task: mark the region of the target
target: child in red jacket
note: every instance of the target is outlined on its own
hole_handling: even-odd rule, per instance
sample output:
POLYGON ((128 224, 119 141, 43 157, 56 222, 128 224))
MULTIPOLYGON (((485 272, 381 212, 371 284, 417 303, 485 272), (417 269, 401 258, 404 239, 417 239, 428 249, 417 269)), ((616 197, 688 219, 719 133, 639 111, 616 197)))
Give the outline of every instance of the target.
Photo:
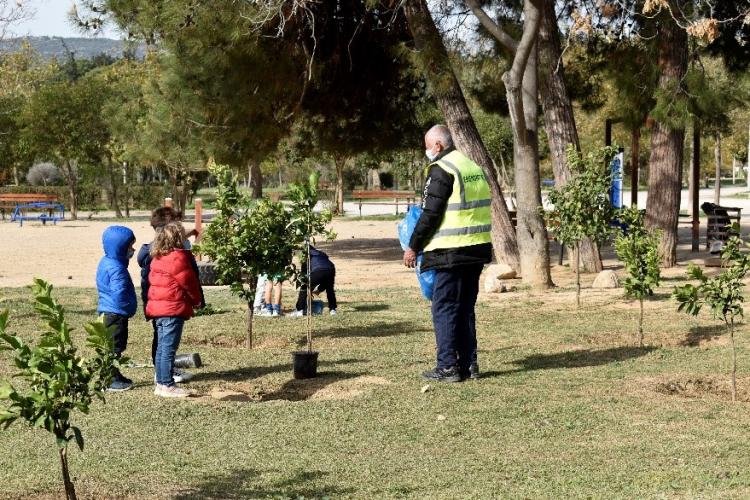
POLYGON ((157 230, 150 252, 153 259, 150 265, 148 299, 146 310, 147 316, 154 319, 158 337, 158 344, 155 357, 156 385, 154 394, 164 397, 187 397, 192 393, 176 386, 173 376, 174 360, 180 341, 185 321, 193 316, 194 308, 199 307, 202 301, 202 292, 198 278, 192 267, 189 251, 184 249, 185 234, 182 225, 177 222, 172 222, 157 230))

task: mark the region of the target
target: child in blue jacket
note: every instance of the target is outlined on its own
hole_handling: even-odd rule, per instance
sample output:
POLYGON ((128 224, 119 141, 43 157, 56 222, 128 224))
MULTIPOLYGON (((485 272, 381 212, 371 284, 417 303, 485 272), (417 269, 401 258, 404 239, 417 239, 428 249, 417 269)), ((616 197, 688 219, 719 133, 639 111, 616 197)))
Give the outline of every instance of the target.
MULTIPOLYGON (((132 230, 123 226, 110 226, 103 232, 102 241, 105 255, 99 263, 96 276, 96 281, 99 299, 97 312, 104 315, 105 325, 113 328, 112 332, 113 336, 115 353, 119 358, 126 349, 128 338, 128 321, 137 311, 137 302, 135 288, 127 268, 130 259, 135 253, 134 247, 135 237, 132 230)), ((115 391, 124 391, 132 388, 132 381, 123 375, 117 370, 108 390, 115 391)))

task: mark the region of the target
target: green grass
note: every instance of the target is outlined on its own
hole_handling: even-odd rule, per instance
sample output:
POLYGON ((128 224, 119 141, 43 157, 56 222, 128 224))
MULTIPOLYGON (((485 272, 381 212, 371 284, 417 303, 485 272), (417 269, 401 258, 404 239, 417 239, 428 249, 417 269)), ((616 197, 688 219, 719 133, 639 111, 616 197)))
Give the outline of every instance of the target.
MULTIPOLYGON (((71 467, 82 498, 321 498, 497 498, 538 498, 747 497, 750 493, 750 458, 743 435, 750 424, 748 408, 750 354, 742 326, 739 335, 740 395, 744 402, 730 403, 727 380, 729 352, 715 322, 677 314, 665 288, 646 307, 646 341, 654 347, 641 350, 633 347, 636 306, 614 295, 585 293, 583 309, 576 311, 570 291, 540 295, 506 294, 477 305, 482 380, 455 384, 434 384, 423 394, 419 373, 434 363, 434 343, 427 301, 420 299, 415 287, 408 289, 339 290, 341 316, 316 318, 316 348, 320 350, 320 378, 308 381, 291 381, 290 352, 303 344, 304 320, 256 318, 256 348, 250 352, 242 347, 244 308, 224 290, 208 290, 208 302, 225 312, 188 321, 180 352, 199 351, 205 362, 190 386, 204 393, 220 388, 245 393, 245 401, 224 402, 209 398, 181 401, 159 399, 151 393, 153 372, 146 367, 126 370, 138 385, 133 391, 108 396, 106 404, 96 404, 89 416, 75 416, 86 438, 86 450, 71 450, 71 467)), ((61 494, 55 442, 44 432, 17 425, 0 432, 0 497, 50 498, 61 494)), ((1 289, 2 306, 11 309, 11 330, 31 340, 37 324, 26 289, 1 289)), ((84 289, 62 289, 57 292, 81 341, 81 325, 95 316, 95 291, 84 289)), ((151 326, 140 317, 132 320, 128 355, 141 363, 149 357, 151 326)), ((13 373, 6 353, 0 355, 0 378, 13 373)))

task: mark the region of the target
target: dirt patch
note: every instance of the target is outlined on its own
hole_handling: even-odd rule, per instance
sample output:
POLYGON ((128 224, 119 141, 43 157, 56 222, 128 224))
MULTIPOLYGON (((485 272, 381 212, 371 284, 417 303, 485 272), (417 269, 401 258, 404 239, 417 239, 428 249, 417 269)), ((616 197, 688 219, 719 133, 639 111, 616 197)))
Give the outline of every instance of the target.
MULTIPOLYGON (((635 383, 644 385, 660 395, 681 397, 687 399, 716 399, 726 401, 731 401, 731 392, 730 379, 728 375, 724 377, 687 377, 683 379, 666 380, 662 379, 639 380, 635 383)), ((743 402, 750 402, 750 379, 737 379, 737 400, 743 402)))
POLYGON ((375 387, 392 384, 389 380, 381 377, 371 376, 358 376, 340 373, 326 373, 312 379, 298 380, 289 380, 279 387, 273 387, 263 382, 249 383, 225 384, 211 389, 194 400, 199 401, 213 400, 241 402, 256 402, 285 401, 289 402, 310 400, 312 401, 349 400, 368 395, 375 387))

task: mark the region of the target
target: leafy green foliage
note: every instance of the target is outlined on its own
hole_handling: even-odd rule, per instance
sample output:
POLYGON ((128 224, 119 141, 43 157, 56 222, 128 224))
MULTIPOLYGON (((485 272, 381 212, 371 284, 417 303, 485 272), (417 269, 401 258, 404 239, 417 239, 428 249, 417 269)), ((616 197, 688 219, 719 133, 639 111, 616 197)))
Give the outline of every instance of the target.
POLYGON ((573 176, 564 186, 550 190, 548 200, 555 207, 546 216, 555 238, 563 244, 572 246, 588 237, 599 243, 606 239, 611 233, 610 222, 615 214, 608 196, 611 181, 609 173, 605 173, 605 167, 617 151, 617 147, 604 147, 583 157, 573 145, 569 145, 567 151, 568 164, 573 176))
POLYGON ((627 225, 627 231, 618 235, 615 241, 615 247, 618 257, 622 260, 629 275, 624 282, 625 294, 638 300, 653 295, 653 289, 659 285, 660 279, 660 257, 658 249, 660 238, 658 232, 648 230, 644 225, 642 213, 636 207, 621 211, 620 220, 627 225))
POLYGON ((709 307, 714 318, 721 319, 726 323, 737 317, 742 317, 744 312, 743 307, 744 298, 742 292, 745 285, 743 280, 750 269, 750 259, 746 253, 741 252, 741 248, 746 245, 739 237, 733 236, 726 243, 722 251, 722 259, 728 266, 722 273, 710 279, 697 265, 690 264, 688 268, 688 277, 699 281, 698 285, 688 284, 675 287, 673 297, 679 302, 678 311, 683 311, 691 315, 697 315, 705 305, 709 307))
POLYGON ((326 228, 332 219, 332 213, 328 209, 316 213, 315 208, 319 200, 318 184, 320 175, 316 171, 310 175, 307 183, 291 184, 287 192, 287 197, 292 203, 290 215, 290 222, 288 227, 289 233, 298 251, 306 250, 307 242, 314 245, 316 236, 323 236, 328 240, 335 239, 335 233, 326 228))
POLYGON ((289 237, 288 227, 291 223, 291 217, 282 204, 265 199, 255 202, 238 190, 236 179, 227 166, 217 165, 211 167, 211 172, 219 181, 216 204, 217 212, 215 217, 203 233, 200 244, 195 249, 200 253, 208 256, 214 261, 218 274, 218 282, 229 285, 232 292, 252 304, 255 297, 255 285, 258 275, 263 274, 290 277, 294 272, 291 257, 296 248, 295 241, 289 237))
MULTIPOLYGON (((727 327, 730 333, 732 349, 732 360, 731 383, 732 401, 736 400, 736 351, 734 335, 734 325, 736 317, 743 317, 744 313, 743 305, 744 297, 742 292, 745 285, 743 281, 750 269, 750 258, 747 253, 740 251, 746 244, 737 236, 732 236, 725 244, 721 256, 726 268, 723 272, 711 279, 698 267, 691 264, 688 269, 688 277, 699 281, 698 285, 688 284, 676 287, 673 292, 673 296, 678 302, 678 311, 683 311, 696 317, 704 306, 710 307, 714 318, 721 319, 727 327)), ((738 224, 734 223, 733 230, 739 234, 738 224)))
POLYGON ((6 380, 0 387, 0 400, 9 401, 10 405, 0 415, 0 424, 6 428, 17 419, 22 419, 34 427, 43 428, 55 435, 59 447, 64 447, 74 438, 79 448, 83 450, 83 439, 79 429, 70 424, 71 411, 77 410, 85 414, 89 412, 90 404, 95 397, 104 400, 103 394, 111 381, 113 370, 126 360, 115 358, 112 336, 101 319, 86 325, 88 347, 94 351, 95 355, 87 359, 80 357, 71 341, 71 329, 64 317, 64 309, 52 296, 52 285, 35 278, 32 290, 36 302, 35 308, 46 324, 38 346, 34 349, 19 338, 7 333, 8 311, 0 312, 0 351, 13 351, 15 365, 20 371, 15 377, 24 378, 29 388, 27 393, 22 392, 6 380))
POLYGON ((292 202, 291 219, 288 229, 290 238, 301 253, 300 260, 303 264, 303 268, 297 279, 298 285, 308 287, 307 300, 307 344, 308 352, 312 352, 312 294, 309 288, 310 282, 310 247, 314 242, 315 236, 322 235, 331 240, 336 235, 325 227, 332 219, 332 213, 327 210, 317 213, 314 209, 319 200, 318 191, 319 174, 315 172, 310 175, 307 183, 290 186, 287 196, 292 202))

